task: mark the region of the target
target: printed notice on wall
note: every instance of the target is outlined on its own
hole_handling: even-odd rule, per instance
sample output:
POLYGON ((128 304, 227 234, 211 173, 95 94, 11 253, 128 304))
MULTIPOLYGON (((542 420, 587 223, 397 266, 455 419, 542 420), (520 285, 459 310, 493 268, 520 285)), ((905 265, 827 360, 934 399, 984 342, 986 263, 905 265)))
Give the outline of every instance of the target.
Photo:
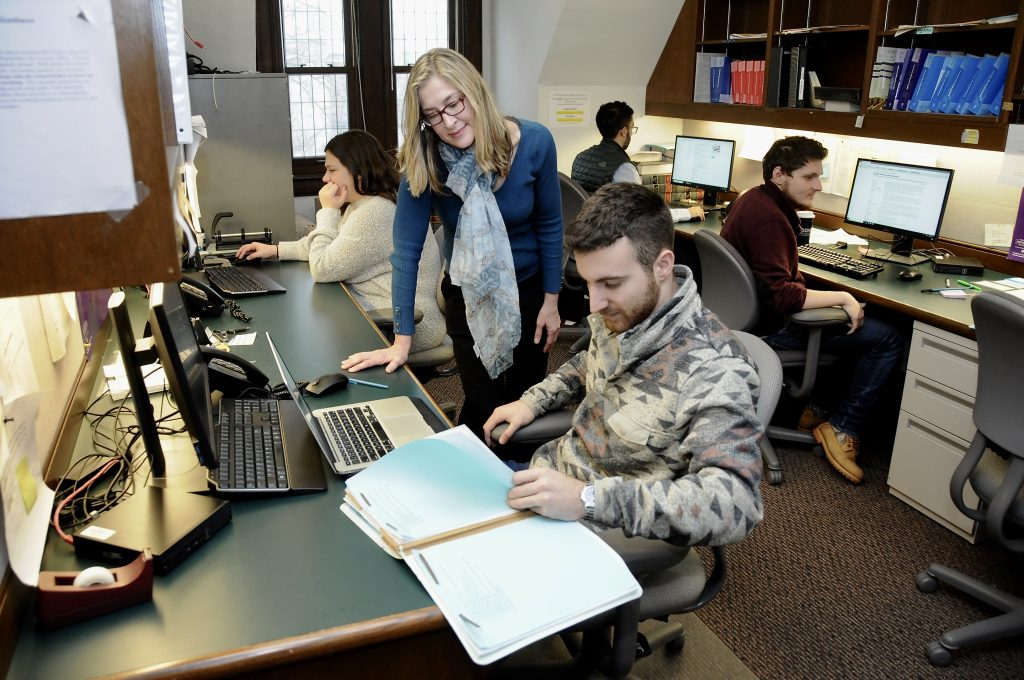
POLYGON ((550 109, 551 113, 550 120, 556 125, 578 125, 590 122, 590 93, 580 91, 552 91, 550 97, 550 109))
POLYGON ((130 210, 137 202, 110 0, 5 0, 0 6, 0 143, 0 219, 130 210))

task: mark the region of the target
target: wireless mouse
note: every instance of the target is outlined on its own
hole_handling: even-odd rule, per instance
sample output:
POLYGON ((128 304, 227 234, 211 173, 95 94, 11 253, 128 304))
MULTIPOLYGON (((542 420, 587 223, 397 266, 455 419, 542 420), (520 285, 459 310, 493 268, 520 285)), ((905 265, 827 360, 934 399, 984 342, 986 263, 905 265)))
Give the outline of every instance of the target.
POLYGON ((315 396, 323 396, 329 394, 346 387, 348 383, 348 377, 341 373, 331 373, 319 377, 307 384, 305 388, 306 393, 315 396))
POLYGON ((902 281, 909 282, 916 281, 922 278, 922 275, 920 271, 912 269, 907 269, 902 271, 898 274, 898 278, 902 281))

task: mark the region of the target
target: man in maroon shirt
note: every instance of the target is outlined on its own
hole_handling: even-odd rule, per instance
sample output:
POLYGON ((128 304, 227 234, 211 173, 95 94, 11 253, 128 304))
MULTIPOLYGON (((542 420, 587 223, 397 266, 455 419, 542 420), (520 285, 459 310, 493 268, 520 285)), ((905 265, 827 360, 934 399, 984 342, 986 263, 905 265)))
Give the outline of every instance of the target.
POLYGON ((775 141, 762 161, 764 184, 742 194, 733 204, 721 235, 741 253, 757 280, 761 314, 754 331, 777 349, 805 349, 806 331, 785 327, 785 317, 801 310, 834 306, 841 307, 851 319, 848 328, 832 327, 823 334, 822 351, 842 357, 844 362, 853 362, 853 377, 833 410, 824 406, 828 397, 835 394, 838 388, 819 380, 810 404, 801 417, 800 428, 812 430, 816 441, 821 444, 831 465, 851 483, 860 484, 864 475, 856 460, 868 413, 876 401, 902 353, 903 338, 887 323, 865 317, 860 304, 848 292, 809 290, 798 268, 797 235, 800 229, 796 211, 810 209, 815 195, 821 190, 822 162, 828 151, 816 140, 796 135, 775 141))

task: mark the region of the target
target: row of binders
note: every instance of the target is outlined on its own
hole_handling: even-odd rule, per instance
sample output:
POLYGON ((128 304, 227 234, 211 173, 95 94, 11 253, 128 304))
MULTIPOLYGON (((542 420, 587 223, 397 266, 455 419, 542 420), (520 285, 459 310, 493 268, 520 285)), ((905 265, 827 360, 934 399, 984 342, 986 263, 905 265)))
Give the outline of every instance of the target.
POLYGON ((998 116, 1000 112, 1009 62, 1009 55, 1005 53, 980 56, 961 52, 938 51, 926 48, 903 48, 883 46, 879 48, 873 68, 869 96, 869 108, 913 112, 989 116, 998 116))
POLYGON ((765 71, 765 60, 734 60, 724 53, 697 52, 694 92, 694 102, 738 104, 760 106, 764 103, 763 98, 765 71))

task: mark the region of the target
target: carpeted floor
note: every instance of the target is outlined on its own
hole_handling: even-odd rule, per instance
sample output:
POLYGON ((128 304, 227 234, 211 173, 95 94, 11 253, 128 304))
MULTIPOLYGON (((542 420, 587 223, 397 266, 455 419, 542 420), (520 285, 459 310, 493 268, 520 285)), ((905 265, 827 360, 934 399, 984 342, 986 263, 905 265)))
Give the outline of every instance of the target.
MULTIPOLYGON (((866 443, 862 459, 867 477, 860 487, 849 485, 807 449, 776 447, 786 476, 781 486, 762 485, 766 519, 744 543, 728 548, 729 574, 724 591, 696 616, 761 680, 832 677, 855 678, 1024 678, 1024 639, 1018 638, 956 651, 952 667, 936 670, 926 659, 924 648, 944 630, 974 622, 994 612, 947 587, 928 595, 918 592, 913 577, 932 561, 955 567, 1015 594, 1023 595, 1024 556, 1011 554, 988 542, 973 546, 888 493, 886 478, 890 446, 886 435, 866 443)), ((635 673, 641 677, 701 677, 684 672, 681 660, 657 654, 638 665, 635 673)), ((462 401, 458 377, 431 380, 426 386, 436 400, 462 401)), ((559 342, 549 364, 556 367, 568 357, 568 343, 559 342)), ((695 652, 688 642, 686 653, 716 655, 729 664, 729 653, 695 652)), ((725 677, 709 671, 704 677, 725 677)))

